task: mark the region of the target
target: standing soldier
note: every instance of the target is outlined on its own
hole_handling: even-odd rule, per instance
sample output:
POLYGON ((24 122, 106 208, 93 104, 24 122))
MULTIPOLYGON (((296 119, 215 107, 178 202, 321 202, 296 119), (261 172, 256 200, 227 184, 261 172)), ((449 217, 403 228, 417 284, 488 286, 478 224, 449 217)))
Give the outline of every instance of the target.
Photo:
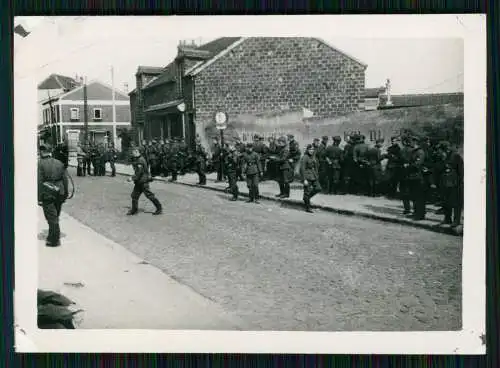
POLYGON ((201 185, 206 185, 206 176, 205 174, 207 157, 207 153, 205 149, 202 145, 200 139, 196 139, 196 142, 194 152, 195 161, 196 167, 196 171, 199 177, 199 181, 198 184, 201 185))
POLYGON ((77 148, 77 176, 85 176, 85 163, 86 155, 83 149, 82 148, 80 143, 78 143, 77 148))
POLYGON ((229 186, 229 192, 234 196, 229 200, 236 201, 238 197, 239 191, 237 183, 237 171, 239 164, 239 154, 235 147, 229 147, 229 154, 225 158, 225 171, 227 175, 229 186))
POLYGON ((83 162, 83 168, 84 174, 86 171, 86 174, 90 176, 91 174, 91 160, 90 153, 91 155, 90 148, 88 142, 85 142, 82 149, 85 154, 83 162))
MULTIPOLYGON (((299 144, 294 138, 293 134, 288 134, 289 142, 289 148, 290 158, 292 159, 291 166, 292 164, 291 171, 291 182, 289 183, 293 182, 294 177, 295 173, 295 168, 297 168, 297 165, 301 158, 301 152, 299 144)), ((289 190, 290 185, 288 183, 288 195, 289 197, 290 188, 289 190)))
POLYGON ((402 147, 401 152, 401 160, 402 166, 400 186, 400 192, 403 203, 404 210, 403 214, 411 214, 411 207, 410 203, 411 195, 411 191, 409 177, 409 168, 413 149, 412 144, 411 137, 406 136, 402 138, 403 149, 402 147))
POLYGON ((98 152, 97 145, 96 147, 95 143, 91 143, 90 150, 90 156, 93 169, 93 176, 98 176, 99 171, 98 156, 99 153, 98 152))
POLYGON ((443 159, 443 164, 438 176, 439 178, 439 186, 443 200, 443 205, 445 218, 444 219, 443 224, 451 224, 455 227, 460 225, 463 206, 464 194, 464 163, 462 158, 459 153, 452 150, 449 142, 445 141, 439 144, 439 150, 441 151, 443 159), (453 215, 453 224, 452 221, 452 213, 453 215))
POLYGON ((111 177, 115 177, 116 176, 116 172, 115 161, 117 157, 117 152, 115 148, 113 143, 110 143, 108 148, 107 153, 106 161, 109 162, 111 170, 111 177))
POLYGON ((358 139, 358 144, 355 145, 353 152, 353 158, 355 165, 355 177, 356 187, 357 191, 365 194, 368 193, 368 184, 367 177, 368 179, 369 166, 366 155, 368 151, 368 146, 365 142, 365 136, 361 135, 358 139))
POLYGON ((212 152, 212 162, 215 170, 217 174, 217 182, 219 182, 223 180, 222 171, 222 162, 221 158, 222 154, 222 148, 217 137, 213 139, 212 152))
POLYGON ((301 178, 303 182, 304 189, 303 200, 305 204, 305 208, 306 212, 312 213, 311 204, 311 200, 315 195, 321 191, 321 187, 319 183, 319 163, 314 153, 314 148, 310 143, 306 149, 306 153, 303 158, 301 162, 300 173, 301 178))
POLYGON ((245 151, 245 145, 242 143, 240 138, 238 137, 237 136, 235 144, 235 148, 238 153, 239 160, 239 164, 237 168, 237 180, 239 180, 243 181, 244 179, 242 175, 242 173, 241 166, 242 168, 241 162, 241 158, 243 154, 245 151))
POLYGON ((402 157, 401 148, 397 141, 397 137, 393 136, 391 139, 391 145, 388 147, 386 155, 383 157, 388 159, 387 165, 386 167, 388 180, 387 181, 387 194, 389 198, 395 198, 399 185, 401 181, 402 169, 402 157))
POLYGON ((98 144, 98 154, 97 158, 98 170, 98 175, 101 176, 105 176, 105 170, 106 158, 107 154, 106 153, 106 149, 103 143, 98 144))
POLYGON ((316 154, 317 159, 318 157, 319 167, 319 180, 321 188, 324 193, 329 193, 330 189, 328 183, 329 180, 328 175, 329 171, 329 166, 327 158, 327 153, 326 153, 328 145, 328 136, 322 136, 322 140, 317 149, 316 154))
POLYGON ((179 145, 179 159, 180 175, 182 176, 186 174, 188 161, 189 153, 189 151, 188 146, 183 138, 181 138, 179 145))
POLYGON ((171 146, 170 150, 169 161, 170 165, 169 165, 171 176, 170 182, 174 182, 177 181, 178 172, 179 168, 179 143, 178 138, 174 138, 174 140, 171 146))
POLYGON ((260 159, 260 164, 263 171, 263 175, 262 180, 265 180, 264 176, 266 175, 266 163, 267 147, 264 143, 263 138, 258 135, 254 135, 254 137, 253 152, 257 153, 259 155, 260 159))
POLYGON ((171 144, 169 140, 167 139, 162 149, 162 172, 164 177, 168 177, 170 172, 169 167, 170 163, 169 161, 171 144))
POLYGON ((410 162, 408 166, 408 178, 411 196, 413 202, 414 212, 413 216, 414 220, 419 221, 424 220, 426 212, 426 197, 427 189, 425 186, 424 172, 425 156, 425 152, 419 145, 419 141, 417 137, 412 137, 412 148, 410 162))
POLYGON ((384 140, 382 139, 377 139, 375 145, 369 149, 366 153, 366 157, 368 164, 368 195, 374 197, 379 194, 381 174, 382 171, 381 164, 382 157, 381 150, 384 140))
POLYGON ((354 163, 353 159, 354 141, 353 137, 348 136, 346 141, 346 145, 344 147, 343 157, 342 172, 342 181, 344 189, 342 190, 346 193, 353 194, 353 179, 354 163))
POLYGON ((150 145, 148 151, 149 164, 151 172, 152 177, 156 177, 159 173, 158 171, 159 161, 159 154, 156 143, 156 140, 153 140, 150 145))
POLYGON ((327 161, 329 164, 327 174, 328 176, 329 194, 339 194, 341 187, 341 173, 343 158, 343 152, 341 148, 340 149, 341 137, 339 136, 332 136, 333 144, 327 147, 325 154, 327 161))
POLYGON ((261 163, 259 155, 255 152, 253 152, 253 148, 251 143, 247 143, 246 151, 243 156, 242 161, 243 166, 242 171, 245 176, 249 192, 249 198, 248 203, 252 202, 259 203, 259 178, 262 174, 262 170, 261 163))
POLYGON ((68 182, 67 173, 63 163, 56 159, 51 157, 51 152, 50 147, 41 144, 40 149, 40 158, 38 162, 38 203, 42 208, 49 227, 48 235, 46 241, 46 246, 55 247, 60 245, 60 233, 59 218, 62 206, 68 196, 68 182))
POLYGON ((287 146, 285 137, 280 137, 278 140, 277 165, 279 170, 278 181, 280 190, 280 194, 276 195, 276 197, 281 198, 288 198, 290 195, 290 184, 293 180, 294 173, 292 167, 294 161, 291 157, 289 149, 287 146))
POLYGON ((138 201, 142 193, 154 204, 156 210, 152 215, 160 215, 162 212, 162 205, 151 191, 149 183, 152 181, 146 161, 140 154, 139 149, 134 149, 132 152, 134 175, 127 180, 134 182, 134 188, 131 194, 132 202, 132 206, 127 215, 135 215, 138 211, 138 201))

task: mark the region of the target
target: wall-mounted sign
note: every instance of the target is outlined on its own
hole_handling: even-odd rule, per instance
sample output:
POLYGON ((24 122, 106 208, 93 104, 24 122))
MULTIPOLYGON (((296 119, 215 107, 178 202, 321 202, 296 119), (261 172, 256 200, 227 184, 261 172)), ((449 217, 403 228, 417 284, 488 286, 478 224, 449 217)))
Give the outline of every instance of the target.
POLYGON ((184 103, 182 103, 178 105, 177 108, 180 112, 184 112, 186 109, 186 104, 184 103))
POLYGON ((215 114, 215 118, 216 128, 220 130, 223 130, 227 128, 227 114, 224 112, 218 112, 215 114))

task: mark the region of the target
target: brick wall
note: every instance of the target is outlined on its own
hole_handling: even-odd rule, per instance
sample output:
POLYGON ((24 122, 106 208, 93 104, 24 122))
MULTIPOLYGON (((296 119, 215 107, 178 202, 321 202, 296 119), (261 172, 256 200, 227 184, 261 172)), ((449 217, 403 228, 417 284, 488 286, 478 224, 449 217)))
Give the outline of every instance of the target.
POLYGON ((205 129, 213 124, 212 118, 215 111, 219 109, 225 110, 230 117, 240 114, 255 114, 263 111, 286 110, 305 107, 318 116, 335 115, 358 111, 363 99, 365 84, 365 67, 317 40, 310 38, 249 38, 196 76, 195 83, 196 118, 197 133, 206 141, 210 138, 206 136, 205 129))
MULTIPOLYGON (((88 103, 88 122, 112 122, 113 118, 112 105, 95 105, 88 103), (93 108, 102 108, 102 120, 93 120, 93 108)), ((73 120, 76 121, 84 121, 84 109, 83 105, 62 105, 62 122, 72 122, 71 117, 71 108, 79 108, 79 120, 73 120)), ((131 120, 130 107, 122 105, 115 105, 116 113, 116 122, 130 122, 131 120)))

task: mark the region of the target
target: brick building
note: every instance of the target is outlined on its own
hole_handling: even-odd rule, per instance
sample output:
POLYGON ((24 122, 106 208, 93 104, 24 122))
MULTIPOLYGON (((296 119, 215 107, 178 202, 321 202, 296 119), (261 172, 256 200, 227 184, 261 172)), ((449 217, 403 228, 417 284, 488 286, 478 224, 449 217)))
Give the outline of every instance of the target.
MULTIPOLYGON (((85 115, 84 108, 84 92, 82 83, 69 83, 69 76, 60 91, 56 94, 56 84, 47 82, 54 79, 61 81, 60 75, 57 79, 51 76, 38 85, 41 125, 45 130, 49 130, 55 142, 61 142, 65 137, 69 140, 72 147, 81 140, 84 130, 85 115)), ((95 143, 114 141, 113 131, 116 131, 117 137, 121 129, 130 127, 130 102, 126 94, 115 89, 115 117, 113 121, 113 108, 112 87, 98 81, 92 81, 87 84, 87 106, 89 139, 95 143)))
POLYGON ((136 76, 136 89, 130 93, 133 126, 138 130, 138 137, 147 139, 182 136, 192 145, 197 134, 206 143, 216 132, 213 117, 217 111, 225 111, 229 117, 227 134, 231 136, 232 124, 241 115, 254 115, 306 109, 316 116, 332 116, 358 111, 362 108, 365 89, 365 64, 337 49, 322 40, 313 38, 287 38, 252 37, 248 38, 220 38, 199 47, 180 45, 175 60, 163 68, 139 67, 136 76), (179 105, 185 106, 184 112, 180 110, 179 105))

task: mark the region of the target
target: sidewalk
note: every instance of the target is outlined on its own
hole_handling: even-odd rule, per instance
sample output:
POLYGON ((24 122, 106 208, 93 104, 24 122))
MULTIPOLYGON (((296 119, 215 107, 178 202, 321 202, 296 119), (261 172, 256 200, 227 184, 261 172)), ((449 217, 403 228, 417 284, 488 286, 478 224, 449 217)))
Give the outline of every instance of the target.
MULTIPOLYGON (((402 215, 403 210, 401 201, 388 199, 383 197, 368 197, 352 195, 331 195, 317 194, 312 201, 312 207, 331 212, 374 219, 382 221, 401 224, 425 229, 436 232, 457 235, 449 226, 439 225, 444 216, 435 213, 438 208, 431 205, 427 206, 428 212, 424 221, 415 221, 402 215)), ((282 199, 274 197, 279 191, 278 184, 273 181, 264 181, 259 184, 260 195, 264 199, 281 202, 291 206, 303 206, 302 198, 303 194, 302 186, 298 183, 292 183, 290 198, 282 199)), ((216 173, 207 174, 207 185, 201 186, 197 184, 198 178, 197 174, 191 173, 178 177, 176 184, 198 187, 223 192, 228 185, 224 182, 216 182, 216 173)), ((117 174, 126 175, 133 175, 133 170, 131 165, 115 164, 117 174)), ((245 182, 237 182, 241 196, 248 197, 248 189, 245 182)), ((168 182, 168 178, 156 177, 154 180, 168 182)), ((76 166, 76 162, 70 162, 70 166, 76 166)), ((108 164, 105 171, 110 172, 108 164)))
MULTIPOLYGON (((87 329, 188 329, 239 330, 244 329, 244 324, 236 317, 230 316, 216 304, 198 294, 186 286, 175 281, 158 269, 146 263, 119 245, 105 238, 63 212, 61 216, 62 246, 54 248, 46 247, 44 237, 39 234, 39 288, 60 293, 74 301, 78 307, 84 310, 77 318, 78 328, 87 329)), ((40 232, 46 236, 47 226, 40 207, 38 217, 40 232)))

